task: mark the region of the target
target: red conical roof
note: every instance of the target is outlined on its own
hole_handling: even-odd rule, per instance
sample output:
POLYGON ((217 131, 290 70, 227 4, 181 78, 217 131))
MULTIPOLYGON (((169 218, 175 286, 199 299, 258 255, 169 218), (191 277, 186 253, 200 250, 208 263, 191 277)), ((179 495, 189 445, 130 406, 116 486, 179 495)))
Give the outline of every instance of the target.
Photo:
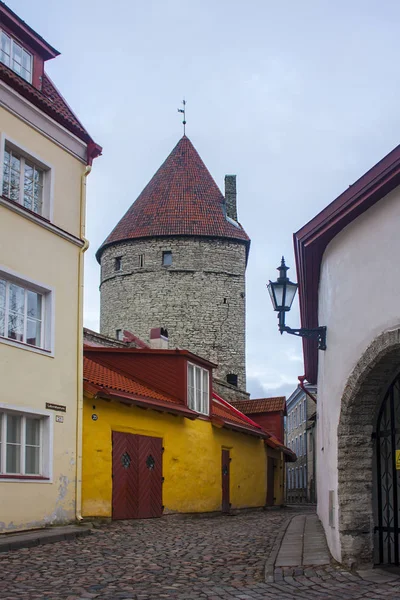
POLYGON ((131 206, 99 249, 96 255, 99 261, 103 249, 114 243, 135 238, 165 236, 208 236, 234 239, 249 243, 249 238, 240 225, 237 227, 226 219, 224 208, 224 197, 189 139, 184 135, 136 200, 131 206))

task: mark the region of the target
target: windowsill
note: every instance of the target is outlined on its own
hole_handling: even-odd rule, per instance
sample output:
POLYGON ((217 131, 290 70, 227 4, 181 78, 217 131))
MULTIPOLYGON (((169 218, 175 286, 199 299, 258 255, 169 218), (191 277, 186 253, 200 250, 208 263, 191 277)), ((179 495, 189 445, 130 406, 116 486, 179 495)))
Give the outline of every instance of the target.
POLYGON ((192 407, 187 406, 188 408, 197 414, 197 416, 196 418, 207 420, 210 420, 211 415, 209 414, 199 412, 194 408, 190 408, 192 407))
POLYGON ((36 353, 41 354, 45 356, 54 357, 54 351, 48 350, 32 345, 17 341, 6 337, 0 336, 0 342, 23 350, 27 350, 36 353))
POLYGON ((6 480, 11 481, 45 481, 50 482, 50 478, 48 477, 41 476, 37 475, 21 475, 15 474, 17 475, 7 474, 0 474, 0 480, 2 481, 6 480))
POLYGON ((30 209, 29 209, 19 202, 16 201, 11 199, 6 196, 2 195, 1 198, 14 205, 29 214, 47 223, 50 223, 50 220, 39 213, 36 212, 30 209))

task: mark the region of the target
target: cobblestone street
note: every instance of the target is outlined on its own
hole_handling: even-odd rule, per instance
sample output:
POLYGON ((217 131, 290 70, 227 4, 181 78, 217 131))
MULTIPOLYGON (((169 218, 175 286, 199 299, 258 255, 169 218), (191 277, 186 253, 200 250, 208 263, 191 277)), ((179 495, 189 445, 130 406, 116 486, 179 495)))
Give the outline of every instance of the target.
POLYGON ((311 569, 285 569, 279 582, 265 583, 265 565, 276 538, 289 519, 302 510, 286 509, 281 511, 253 512, 236 516, 192 517, 171 516, 153 520, 116 522, 93 530, 91 536, 0 554, 0 596, 1 600, 22 599, 63 599, 74 600, 86 598, 148 600, 162 599, 193 600, 202 598, 210 600, 259 600, 300 598, 341 599, 400 599, 400 585, 396 582, 380 584, 364 581, 357 576, 334 566, 311 569))

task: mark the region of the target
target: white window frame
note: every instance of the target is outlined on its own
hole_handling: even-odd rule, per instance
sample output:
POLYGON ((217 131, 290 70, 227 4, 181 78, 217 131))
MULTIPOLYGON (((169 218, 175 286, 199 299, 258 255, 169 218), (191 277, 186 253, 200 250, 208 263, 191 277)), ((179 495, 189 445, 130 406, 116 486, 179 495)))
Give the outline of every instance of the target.
POLYGON ((55 333, 55 289, 51 286, 47 286, 32 279, 22 275, 0 264, 0 278, 42 295, 42 333, 43 347, 35 346, 6 337, 0 336, 0 342, 9 345, 48 356, 54 357, 54 349, 55 343, 54 339, 55 333))
POLYGON ((192 410, 201 414, 208 415, 210 414, 210 375, 209 371, 193 363, 189 362, 187 364, 187 406, 192 410), (200 371, 200 403, 197 402, 196 392, 198 388, 196 388, 196 371, 200 371), (193 368, 193 374, 194 388, 189 387, 189 370, 193 368), (207 374, 207 390, 204 390, 204 374, 207 374), (192 402, 191 393, 191 389, 193 390, 192 396, 194 400, 192 402), (204 399, 204 395, 206 395, 206 399, 204 399))
MULTIPOLYGON (((35 153, 19 144, 19 143, 3 133, 0 136, 0 196, 11 202, 15 202, 6 196, 2 196, 4 173, 4 162, 5 146, 7 145, 12 151, 21 156, 23 160, 27 160, 32 163, 43 171, 43 188, 42 209, 42 213, 29 212, 53 222, 54 194, 54 178, 55 170, 54 166, 49 163, 35 153)), ((24 210, 31 210, 24 207, 23 198, 23 177, 24 169, 21 167, 20 196, 17 204, 24 210)))
MULTIPOLYGON (((1 445, 0 484, 4 482, 15 483, 21 482, 28 483, 53 483, 53 449, 54 431, 53 414, 49 411, 41 410, 0 403, 0 415, 9 414, 13 416, 30 417, 40 418, 41 424, 40 428, 41 444, 40 475, 10 474, 5 473, 6 459, 6 452, 3 450, 6 445, 6 419, 1 418, 1 445)), ((21 465, 25 467, 25 434, 24 427, 21 427, 21 465)))
POLYGON ((3 61, 0 61, 4 64, 23 79, 32 85, 33 73, 33 56, 31 52, 21 43, 15 39, 12 35, 10 35, 7 31, 0 29, 0 36, 4 33, 10 40, 10 65, 6 65, 3 61), (12 64, 14 61, 13 55, 14 55, 13 51, 14 45, 18 46, 30 56, 30 77, 31 78, 27 79, 17 71, 13 68, 12 64))

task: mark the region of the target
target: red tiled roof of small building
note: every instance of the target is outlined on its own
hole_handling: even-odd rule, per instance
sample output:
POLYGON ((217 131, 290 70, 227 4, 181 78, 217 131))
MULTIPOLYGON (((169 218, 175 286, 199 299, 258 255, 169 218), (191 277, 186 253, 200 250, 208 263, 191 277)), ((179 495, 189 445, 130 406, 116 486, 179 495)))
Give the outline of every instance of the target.
POLYGON ((97 252, 97 257, 99 261, 102 250, 107 246, 114 243, 137 238, 160 236, 201 236, 234 239, 249 243, 249 238, 241 226, 237 227, 226 219, 224 209, 225 199, 190 140, 184 135, 154 176, 122 218, 97 252))
MULTIPOLYGON (((249 428, 249 423, 229 409, 228 407, 224 406, 213 400, 212 403, 212 409, 211 414, 220 417, 229 421, 243 425, 249 428)), ((257 428, 261 430, 261 427, 257 428)))
POLYGON ((110 390, 136 395, 145 398, 153 399, 176 404, 181 404, 179 400, 174 397, 151 388, 146 385, 109 368, 96 361, 84 355, 84 364, 83 371, 84 381, 97 387, 102 387, 105 391, 110 390))
POLYGON ((268 412, 286 411, 286 397, 270 397, 272 398, 252 399, 248 400, 232 401, 232 405, 240 411, 246 414, 252 414, 268 412))

